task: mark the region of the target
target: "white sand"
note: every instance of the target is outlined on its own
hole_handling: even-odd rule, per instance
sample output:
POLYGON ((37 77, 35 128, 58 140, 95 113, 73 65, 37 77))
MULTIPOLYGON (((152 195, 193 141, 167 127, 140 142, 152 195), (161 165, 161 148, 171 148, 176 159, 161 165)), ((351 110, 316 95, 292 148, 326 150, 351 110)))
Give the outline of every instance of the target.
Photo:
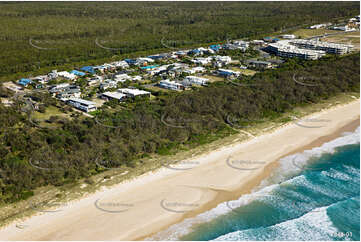
MULTIPOLYGON (((141 176, 136 179, 90 195, 86 198, 68 204, 61 208, 59 212, 38 214, 22 222, 15 222, 0 230, 0 240, 132 240, 146 236, 181 220, 185 214, 180 211, 198 210, 192 214, 198 213, 206 208, 201 206, 208 203, 207 210, 211 205, 216 206, 220 199, 228 199, 221 194, 240 191, 245 184, 266 171, 263 168, 281 157, 314 141, 323 136, 330 135, 349 123, 359 118, 360 108, 359 99, 352 103, 332 108, 313 115, 307 118, 324 119, 330 121, 322 123, 323 127, 319 128, 305 128, 292 123, 276 130, 271 133, 256 137, 248 141, 229 146, 223 147, 210 153, 191 158, 196 167, 186 170, 175 170, 163 168, 154 173, 148 173, 141 176), (265 162, 264 164, 244 164, 238 165, 243 167, 258 168, 253 170, 241 170, 232 168, 225 163, 228 157, 239 160, 265 162), (98 199, 98 207, 108 210, 124 211, 117 213, 109 213, 96 208, 94 203, 98 199), (24 228, 17 228, 15 224, 23 224, 24 228)), ((320 125, 320 123, 308 123, 308 125, 320 125)))

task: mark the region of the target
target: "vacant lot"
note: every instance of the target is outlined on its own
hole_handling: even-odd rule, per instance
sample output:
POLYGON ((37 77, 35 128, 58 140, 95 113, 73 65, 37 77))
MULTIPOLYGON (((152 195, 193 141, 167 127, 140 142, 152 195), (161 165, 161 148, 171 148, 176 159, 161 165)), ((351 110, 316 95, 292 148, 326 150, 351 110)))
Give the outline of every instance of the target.
POLYGON ((323 29, 300 29, 296 31, 293 34, 302 38, 308 38, 314 36, 322 35, 327 33, 328 34, 332 34, 337 33, 342 31, 335 30, 323 29))
POLYGON ((57 124, 48 122, 46 121, 50 119, 50 117, 54 116, 60 118, 68 118, 71 116, 59 110, 60 109, 54 106, 50 106, 46 108, 45 113, 37 112, 39 111, 35 111, 31 114, 31 118, 34 122, 36 120, 40 126, 45 127, 52 127, 57 124))
POLYGON ((201 77, 205 78, 210 79, 208 80, 212 83, 213 82, 220 81, 224 81, 224 78, 219 76, 211 75, 205 75, 201 77))
POLYGON ((232 67, 232 70, 240 72, 242 75, 251 76, 255 75, 257 72, 258 71, 247 69, 241 69, 236 67, 232 67))
POLYGON ((360 31, 356 31, 358 32, 344 32, 344 34, 341 34, 333 36, 329 36, 321 39, 322 41, 335 42, 339 43, 350 44, 354 45, 357 50, 360 50, 360 31))

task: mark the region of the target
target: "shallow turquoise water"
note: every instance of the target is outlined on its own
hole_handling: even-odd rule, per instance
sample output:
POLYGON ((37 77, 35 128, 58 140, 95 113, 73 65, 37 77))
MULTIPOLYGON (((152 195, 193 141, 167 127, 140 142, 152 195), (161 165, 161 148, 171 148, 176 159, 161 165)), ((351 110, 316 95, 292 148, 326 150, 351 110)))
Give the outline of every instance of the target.
POLYGON ((342 134, 343 136, 314 149, 290 156, 280 160, 280 167, 254 191, 250 194, 244 195, 237 200, 220 204, 215 208, 193 218, 187 219, 155 235, 151 240, 337 240, 360 240, 360 132, 360 127, 355 132, 342 134))

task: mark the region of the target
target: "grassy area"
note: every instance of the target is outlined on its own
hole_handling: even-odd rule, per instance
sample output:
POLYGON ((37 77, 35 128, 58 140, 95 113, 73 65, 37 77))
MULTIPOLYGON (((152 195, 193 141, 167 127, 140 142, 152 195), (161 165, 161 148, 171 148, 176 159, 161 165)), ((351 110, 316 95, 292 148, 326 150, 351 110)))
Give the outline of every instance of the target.
POLYGON ((359 98, 359 93, 344 93, 339 95, 315 104, 300 106, 280 116, 273 120, 267 120, 263 122, 257 122, 248 128, 242 130, 246 132, 240 132, 230 136, 222 138, 222 134, 215 134, 214 141, 191 149, 182 148, 176 155, 168 156, 153 155, 140 161, 142 165, 139 165, 134 168, 124 168, 109 170, 86 179, 81 180, 74 184, 69 184, 59 187, 50 186, 37 188, 35 191, 35 195, 28 200, 19 202, 1 207, 0 212, 0 227, 14 220, 33 215, 38 212, 31 205, 41 203, 37 208, 42 208, 48 210, 54 209, 59 204, 65 204, 73 200, 79 199, 87 195, 96 191, 105 186, 109 187, 125 181, 133 179, 144 173, 161 168, 165 161, 186 159, 213 151, 220 147, 249 139, 247 132, 253 135, 260 135, 273 130, 291 121, 290 117, 294 116, 299 118, 335 105, 347 103, 359 98))
POLYGON ((48 120, 53 116, 64 118, 70 118, 70 114, 67 114, 61 111, 60 110, 60 109, 54 106, 50 106, 46 108, 45 113, 37 112, 39 111, 34 111, 31 115, 31 119, 34 120, 38 121, 40 126, 47 127, 55 127, 53 126, 57 124, 55 123, 48 123, 47 120, 48 120))
POLYGON ((308 38, 314 36, 322 35, 328 33, 328 34, 332 34, 340 32, 341 31, 336 30, 322 29, 300 29, 293 32, 294 35, 299 36, 302 38, 308 38))
POLYGON ((202 78, 206 78, 210 80, 208 81, 212 82, 210 83, 220 81, 224 81, 224 78, 219 76, 209 75, 205 75, 203 76, 202 77, 202 78))
POLYGON ((255 75, 257 72, 258 71, 247 69, 242 69, 235 67, 230 68, 235 71, 237 71, 241 73, 242 75, 251 76, 255 75))
POLYGON ((333 36, 329 36, 321 39, 323 41, 334 42, 347 44, 351 44, 355 46, 355 48, 359 50, 360 48, 360 31, 356 31, 358 32, 345 32, 342 34, 337 35, 333 36))

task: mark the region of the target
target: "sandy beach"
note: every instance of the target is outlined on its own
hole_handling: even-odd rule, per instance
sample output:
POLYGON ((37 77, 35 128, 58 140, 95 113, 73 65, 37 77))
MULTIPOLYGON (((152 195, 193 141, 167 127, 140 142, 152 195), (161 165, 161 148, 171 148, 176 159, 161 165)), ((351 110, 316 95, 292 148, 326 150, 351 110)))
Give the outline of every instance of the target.
POLYGON ((360 106, 360 100, 356 100, 350 103, 336 106, 311 115, 298 122, 293 122, 273 131, 246 141, 223 147, 206 154, 194 157, 177 166, 165 167, 153 173, 149 172, 131 181, 116 185, 111 188, 102 190, 83 199, 70 203, 51 212, 40 212, 35 216, 20 222, 15 222, 5 227, 0 230, 0 240, 141 240, 184 219, 215 207, 218 203, 237 198, 242 194, 247 193, 271 173, 280 158, 313 147, 319 146, 323 143, 333 139, 347 131, 352 131, 359 126, 360 106))

